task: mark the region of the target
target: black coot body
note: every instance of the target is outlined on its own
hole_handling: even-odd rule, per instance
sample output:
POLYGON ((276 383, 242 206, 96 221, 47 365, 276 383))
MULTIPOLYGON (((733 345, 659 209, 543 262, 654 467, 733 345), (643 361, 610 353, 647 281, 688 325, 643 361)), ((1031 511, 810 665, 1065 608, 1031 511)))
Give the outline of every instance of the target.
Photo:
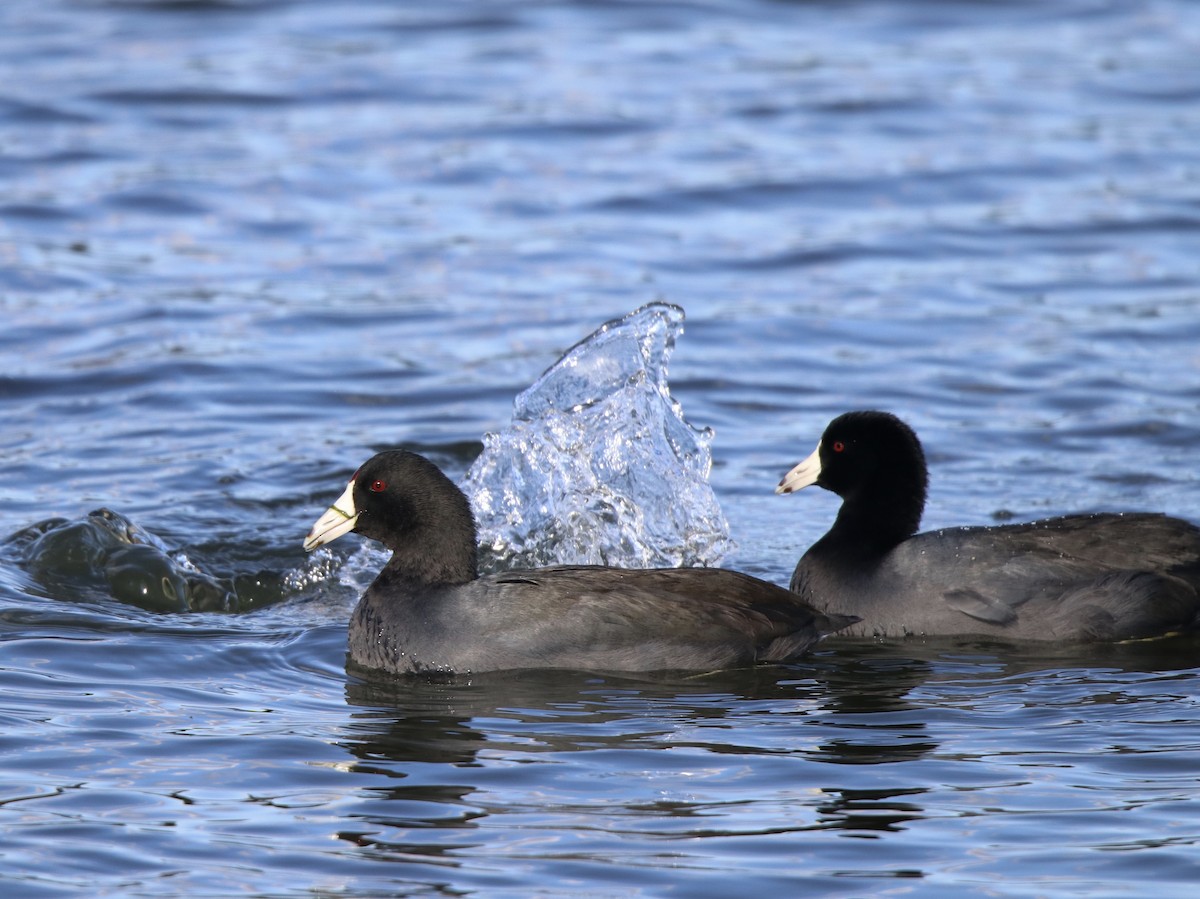
POLYGON ((910 427, 888 412, 846 412, 828 425, 815 451, 782 479, 776 492, 789 493, 815 483, 843 497, 834 526, 801 557, 791 580, 791 590, 824 612, 858 615, 863 620, 844 633, 879 636, 980 634, 1012 639, 1073 642, 1106 641, 1151 637, 1196 629, 1200 612, 1200 529, 1186 521, 1153 513, 1081 514, 1005 526, 952 528, 917 534, 926 496, 927 470, 922 445, 910 427))
POLYGON ((353 530, 385 545, 393 556, 360 600, 350 622, 349 649, 352 660, 363 667, 391 673, 438 672, 460 673, 529 668, 562 668, 617 671, 712 670, 795 658, 824 636, 855 619, 818 613, 785 589, 734 571, 704 568, 639 570, 584 566, 520 570, 478 578, 476 568, 476 529, 467 498, 435 465, 419 455, 400 450, 379 453, 361 467, 338 500, 314 525, 304 545, 309 551, 353 530))

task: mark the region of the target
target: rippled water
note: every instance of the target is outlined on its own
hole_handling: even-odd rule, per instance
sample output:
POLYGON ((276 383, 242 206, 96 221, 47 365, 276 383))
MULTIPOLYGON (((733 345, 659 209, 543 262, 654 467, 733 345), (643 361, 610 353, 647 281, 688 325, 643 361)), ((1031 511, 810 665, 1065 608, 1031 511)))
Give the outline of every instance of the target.
POLYGON ((312 521, 371 450, 400 442, 427 453, 461 479, 522 389, 598 324, 659 298, 687 309, 686 330, 671 359, 671 390, 695 425, 714 427, 712 482, 739 548, 726 562, 780 582, 834 515, 833 496, 774 497, 777 477, 811 449, 828 418, 849 407, 885 406, 914 423, 933 462, 929 527, 1092 509, 1153 508, 1200 520, 1200 9, 1190 3, 803 3, 738 0, 686 3, 83 2, 15 0, 0 6, 0 539, 47 519, 112 508, 203 572, 262 590, 263 607, 239 614, 146 612, 95 589, 51 590, 0 547, 0 881, 5 895, 726 895, 758 890, 811 895, 1133 895, 1191 895, 1200 876, 1196 638, 1067 652, 978 643, 830 644, 799 665, 684 680, 525 674, 393 687, 360 683, 344 671, 345 620, 361 585, 350 572, 305 559, 299 545, 312 521))

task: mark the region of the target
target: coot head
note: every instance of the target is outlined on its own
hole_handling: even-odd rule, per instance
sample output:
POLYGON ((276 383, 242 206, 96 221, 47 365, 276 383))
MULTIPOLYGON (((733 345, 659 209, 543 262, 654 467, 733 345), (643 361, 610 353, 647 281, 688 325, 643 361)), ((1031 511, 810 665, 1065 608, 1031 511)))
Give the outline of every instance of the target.
POLYGON ((309 552, 352 531, 377 541, 393 552, 392 566, 428 583, 464 583, 476 577, 476 529, 468 499, 436 465, 419 455, 402 450, 380 452, 362 465, 351 479, 344 492, 314 524, 303 546, 309 552))
POLYGON ((840 531, 853 531, 856 538, 870 537, 872 543, 896 543, 915 533, 919 525, 926 499, 928 476, 924 452, 915 432, 895 415, 880 411, 855 411, 840 415, 828 425, 813 453, 787 473, 776 488, 776 493, 788 494, 814 484, 841 496, 844 502, 835 527, 840 531))

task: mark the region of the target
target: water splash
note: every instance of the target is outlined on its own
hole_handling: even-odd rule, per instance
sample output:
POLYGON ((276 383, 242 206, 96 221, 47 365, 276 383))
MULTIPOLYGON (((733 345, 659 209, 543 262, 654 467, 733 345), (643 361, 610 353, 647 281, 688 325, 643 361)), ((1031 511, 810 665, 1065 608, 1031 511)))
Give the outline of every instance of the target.
MULTIPOLYGON (((656 302, 605 324, 573 347, 515 400, 512 421, 502 432, 484 436, 484 449, 462 484, 477 514, 484 568, 534 567, 547 564, 603 564, 630 567, 715 565, 733 548, 726 521, 708 481, 713 431, 690 426, 668 389, 667 361, 683 328, 683 309, 656 302)), ((245 612, 295 596, 334 579, 354 596, 362 592, 387 559, 385 550, 366 543, 347 565, 325 552, 314 553, 298 571, 243 573, 221 578, 205 573, 187 556, 117 512, 102 508, 77 519, 49 518, 8 537, 0 545, 50 598, 114 600, 154 612, 245 612)))
POLYGON ((283 597, 270 574, 217 578, 202 572, 183 552, 172 552, 162 540, 114 510, 101 508, 77 519, 53 518, 38 522, 8 537, 2 544, 49 597, 69 600, 110 598, 153 612, 185 612, 189 611, 242 612, 283 597))
POLYGON ((547 564, 602 564, 629 567, 714 565, 733 548, 727 525, 709 481, 713 430, 693 428, 668 390, 667 361, 683 328, 684 310, 674 305, 653 303, 605 324, 576 345, 515 399, 512 421, 502 432, 484 435, 484 449, 462 483, 478 519, 484 567, 530 567, 547 564))

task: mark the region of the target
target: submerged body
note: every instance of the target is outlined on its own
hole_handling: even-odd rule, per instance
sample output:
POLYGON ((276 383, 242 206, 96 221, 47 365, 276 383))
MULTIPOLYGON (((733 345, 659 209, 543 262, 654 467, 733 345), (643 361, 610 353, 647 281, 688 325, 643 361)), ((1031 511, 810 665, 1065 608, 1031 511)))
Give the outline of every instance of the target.
POLYGON ((464 673, 527 668, 563 668, 612 671, 709 670, 793 659, 827 634, 854 619, 820 614, 786 589, 725 569, 620 569, 584 566, 535 569, 476 577, 476 530, 465 495, 424 457, 401 451, 379 453, 363 466, 331 509, 315 525, 304 545, 309 551, 352 530, 387 545, 394 555, 363 596, 350 619, 349 655, 358 666, 395 674, 430 672, 464 673))
POLYGON ((1200 528, 1180 519, 1152 513, 1074 515, 1015 525, 953 528, 915 534, 924 507, 927 479, 924 455, 915 434, 900 420, 883 412, 855 412, 838 417, 828 426, 815 452, 785 476, 776 492, 787 493, 817 483, 844 498, 834 527, 802 556, 791 579, 791 590, 825 612, 858 615, 863 620, 843 633, 862 636, 983 635, 1008 639, 1073 642, 1106 641, 1153 637, 1200 627, 1200 528))

